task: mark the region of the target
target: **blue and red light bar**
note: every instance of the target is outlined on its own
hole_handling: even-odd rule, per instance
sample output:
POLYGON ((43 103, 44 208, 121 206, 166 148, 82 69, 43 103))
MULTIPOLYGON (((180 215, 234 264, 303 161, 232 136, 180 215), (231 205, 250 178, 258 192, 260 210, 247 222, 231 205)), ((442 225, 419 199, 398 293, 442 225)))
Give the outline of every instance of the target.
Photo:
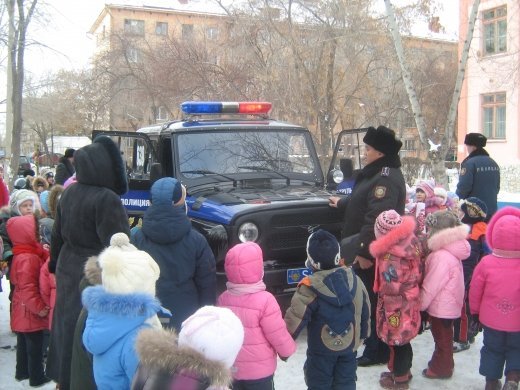
POLYGON ((247 114, 251 115, 260 114, 266 114, 272 109, 272 104, 268 102, 222 102, 200 101, 189 101, 181 104, 181 108, 184 114, 195 114, 199 115, 204 114, 247 114))

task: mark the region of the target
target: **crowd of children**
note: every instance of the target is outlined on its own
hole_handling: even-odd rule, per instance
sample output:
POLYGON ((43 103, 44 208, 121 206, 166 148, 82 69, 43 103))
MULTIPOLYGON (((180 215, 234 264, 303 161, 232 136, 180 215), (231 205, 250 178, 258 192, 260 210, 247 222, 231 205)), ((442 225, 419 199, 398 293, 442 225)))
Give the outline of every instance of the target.
MULTIPOLYGON (((84 382, 82 387, 91 382, 103 389, 161 390, 210 389, 256 390, 273 389, 278 357, 285 362, 296 350, 295 340, 303 329, 307 329, 307 356, 303 370, 308 389, 356 389, 356 352, 370 333, 370 316, 376 316, 377 336, 391 348, 388 370, 381 373, 379 384, 386 389, 408 389, 412 376, 413 351, 411 342, 429 323, 435 351, 421 375, 431 379, 451 379, 455 368, 453 354, 468 349, 479 331, 484 330, 479 373, 485 377, 487 389, 517 390, 520 379, 520 254, 520 210, 509 207, 500 210, 489 220, 486 204, 473 196, 462 201, 430 180, 424 180, 410 192, 405 216, 391 209, 378 215, 374 226, 375 240, 370 246, 370 252, 375 259, 376 278, 373 286, 366 286, 350 267, 344 264, 336 236, 322 229, 309 234, 306 266, 313 272, 300 282, 285 315, 263 281, 263 255, 260 247, 254 242, 239 243, 228 251, 224 265, 227 278, 226 290, 218 298, 215 306, 202 306, 184 315, 177 326, 163 329, 158 316, 175 317, 175 306, 165 310, 156 296, 156 283, 160 276, 160 267, 150 254, 133 246, 125 233, 113 234, 109 246, 86 263, 82 294, 83 309, 77 322, 72 357, 72 381, 84 382), (377 293, 377 310, 371 314, 368 289, 377 293)), ((8 275, 11 289, 11 328, 17 335, 16 380, 29 380, 30 387, 38 387, 50 381, 45 372, 46 331, 52 327, 52 314, 56 297, 56 282, 48 267, 53 221, 63 187, 54 184, 52 174, 32 180, 32 190, 24 186, 10 193, 9 204, 1 209, 0 240, 3 273, 8 275)))

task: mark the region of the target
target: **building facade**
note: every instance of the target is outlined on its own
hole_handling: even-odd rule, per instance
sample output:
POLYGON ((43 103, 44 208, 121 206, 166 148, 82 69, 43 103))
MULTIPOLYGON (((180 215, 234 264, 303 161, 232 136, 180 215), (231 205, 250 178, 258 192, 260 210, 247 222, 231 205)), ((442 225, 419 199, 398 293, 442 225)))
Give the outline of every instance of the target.
MULTIPOLYGON (((518 166, 520 160, 520 2, 516 0, 481 0, 470 50, 465 77, 458 109, 458 162, 467 155, 463 142, 467 132, 476 132, 484 134, 488 139, 486 149, 503 169, 513 166, 518 166)), ((473 0, 460 0, 460 27, 459 54, 464 43, 464 39, 467 35, 468 22, 473 0)))

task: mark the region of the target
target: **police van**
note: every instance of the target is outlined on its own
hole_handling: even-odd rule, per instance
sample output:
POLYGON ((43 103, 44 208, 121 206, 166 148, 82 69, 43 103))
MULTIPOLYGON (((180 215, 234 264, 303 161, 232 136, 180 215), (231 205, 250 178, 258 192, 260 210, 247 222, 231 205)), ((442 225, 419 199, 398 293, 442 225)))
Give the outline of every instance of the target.
POLYGON ((335 151, 330 173, 326 184, 309 129, 269 118, 271 104, 263 102, 186 102, 181 105, 184 119, 143 128, 136 132, 96 131, 94 135, 100 134, 109 135, 118 145, 126 163, 130 191, 121 198, 130 216, 140 217, 149 205, 149 190, 153 181, 161 177, 174 177, 181 181, 187 189, 186 206, 192 225, 206 237, 215 255, 217 262, 218 282, 221 287, 226 282, 223 264, 227 249, 240 242, 253 241, 262 247, 264 258, 264 281, 270 291, 279 297, 290 296, 299 281, 309 272, 304 265, 306 258, 306 244, 309 234, 320 228, 332 232, 339 240, 343 215, 328 205, 328 199, 335 190, 335 186, 343 181, 339 160, 346 155, 339 141, 335 151))

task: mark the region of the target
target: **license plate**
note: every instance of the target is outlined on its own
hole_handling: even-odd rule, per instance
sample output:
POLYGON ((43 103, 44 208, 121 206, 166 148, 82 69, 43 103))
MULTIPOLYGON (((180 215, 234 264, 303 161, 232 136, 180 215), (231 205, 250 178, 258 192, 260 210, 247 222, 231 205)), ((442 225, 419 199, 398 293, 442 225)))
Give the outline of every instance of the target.
POLYGON ((287 283, 290 284, 296 284, 300 282, 303 278, 312 274, 313 273, 311 269, 305 268, 298 268, 294 269, 288 269, 287 272, 287 283))

